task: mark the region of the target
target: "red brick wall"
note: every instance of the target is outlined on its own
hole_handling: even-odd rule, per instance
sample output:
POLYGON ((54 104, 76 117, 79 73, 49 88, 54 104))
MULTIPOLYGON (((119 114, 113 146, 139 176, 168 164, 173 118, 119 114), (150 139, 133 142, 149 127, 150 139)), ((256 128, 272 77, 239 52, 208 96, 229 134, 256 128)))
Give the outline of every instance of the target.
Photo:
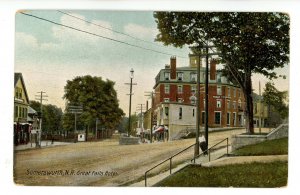
MULTIPOLYGON (((227 112, 231 113, 230 114, 230 126, 233 126, 233 112, 236 112, 236 125, 237 123, 237 118, 239 110, 238 109, 238 101, 239 97, 238 89, 236 89, 236 97, 234 97, 233 87, 230 86, 231 90, 230 99, 230 109, 227 109, 227 102, 228 92, 228 86, 226 85, 222 86, 222 94, 219 98, 217 94, 217 85, 213 84, 209 86, 208 112, 209 110, 209 127, 224 127, 228 126, 227 123, 227 112), (221 125, 215 124, 215 111, 221 111, 221 125), (217 100, 221 100, 221 108, 217 108, 217 100), (237 108, 233 109, 233 101, 237 102, 236 103, 236 107, 237 108)), ((164 98, 170 98, 170 102, 177 102, 179 97, 180 98, 184 99, 184 103, 190 103, 191 89, 191 84, 182 84, 183 88, 183 93, 178 95, 178 84, 169 84, 170 88, 170 93, 166 95, 164 89, 165 84, 160 84, 156 90, 156 93, 158 90, 160 94, 156 95, 155 104, 156 105, 164 101, 164 98)), ((205 93, 203 91, 200 95, 200 112, 205 111, 204 102, 205 97, 205 93)), ((244 106, 244 97, 241 91, 241 96, 242 106, 244 106)), ((201 125, 202 123, 202 113, 200 116, 201 125)), ((204 85, 199 86, 204 88, 204 85)))
POLYGON ((171 57, 170 60, 171 69, 170 76, 171 79, 176 79, 176 57, 171 57))
POLYGON ((216 62, 217 64, 216 60, 212 59, 214 60, 211 60, 210 65, 210 80, 215 80, 216 78, 216 62))

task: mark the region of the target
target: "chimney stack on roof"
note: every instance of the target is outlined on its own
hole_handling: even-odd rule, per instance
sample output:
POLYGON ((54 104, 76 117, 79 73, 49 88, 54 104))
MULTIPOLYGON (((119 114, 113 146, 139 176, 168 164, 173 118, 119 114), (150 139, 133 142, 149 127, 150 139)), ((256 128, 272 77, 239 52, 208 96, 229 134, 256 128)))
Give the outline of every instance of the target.
POLYGON ((176 57, 174 56, 173 55, 170 59, 171 70, 170 75, 171 79, 176 79, 176 57))

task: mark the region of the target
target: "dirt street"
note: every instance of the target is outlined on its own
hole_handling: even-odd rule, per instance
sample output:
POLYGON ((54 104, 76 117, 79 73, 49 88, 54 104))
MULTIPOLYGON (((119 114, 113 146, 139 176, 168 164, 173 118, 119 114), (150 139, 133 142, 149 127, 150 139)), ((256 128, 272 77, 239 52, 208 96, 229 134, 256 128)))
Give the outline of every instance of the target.
MULTIPOLYGON (((35 149, 19 151, 15 151, 14 160, 14 179, 16 184, 21 185, 46 186, 119 186, 135 180, 144 176, 144 172, 156 164, 194 143, 196 139, 186 139, 177 141, 163 142, 156 142, 152 144, 128 145, 119 145, 118 140, 108 140, 100 142, 86 142, 60 146, 39 149, 35 149)), ((211 133, 209 135, 209 145, 211 146, 221 140, 234 134, 239 134, 245 132, 244 128, 243 130, 234 130, 211 133)), ((194 148, 191 149, 173 161, 175 165, 177 161, 183 160, 187 160, 192 157, 194 148)))

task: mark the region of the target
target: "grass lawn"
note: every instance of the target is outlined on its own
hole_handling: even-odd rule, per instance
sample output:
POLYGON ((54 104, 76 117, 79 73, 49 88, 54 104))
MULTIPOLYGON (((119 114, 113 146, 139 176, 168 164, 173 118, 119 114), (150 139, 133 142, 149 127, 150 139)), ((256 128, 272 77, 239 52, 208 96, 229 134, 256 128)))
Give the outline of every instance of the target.
POLYGON ((280 138, 282 139, 271 140, 265 141, 257 144, 246 146, 237 150, 233 152, 233 154, 241 156, 268 155, 277 155, 288 154, 288 138, 280 138))
POLYGON ((282 187, 287 185, 288 171, 288 166, 287 162, 281 162, 278 161, 270 163, 255 163, 230 165, 215 167, 202 167, 198 165, 190 165, 180 171, 156 184, 155 186, 170 187, 268 187, 282 187))

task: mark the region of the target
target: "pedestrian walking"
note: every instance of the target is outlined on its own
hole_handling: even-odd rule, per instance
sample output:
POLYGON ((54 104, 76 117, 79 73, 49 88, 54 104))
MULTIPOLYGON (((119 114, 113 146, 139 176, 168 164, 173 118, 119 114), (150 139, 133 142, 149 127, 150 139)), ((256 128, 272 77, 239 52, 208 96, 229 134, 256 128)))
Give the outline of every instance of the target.
POLYGON ((204 155, 207 155, 208 154, 206 144, 206 140, 203 134, 201 134, 203 135, 198 138, 199 142, 200 149, 201 149, 203 153, 204 151, 204 155))

